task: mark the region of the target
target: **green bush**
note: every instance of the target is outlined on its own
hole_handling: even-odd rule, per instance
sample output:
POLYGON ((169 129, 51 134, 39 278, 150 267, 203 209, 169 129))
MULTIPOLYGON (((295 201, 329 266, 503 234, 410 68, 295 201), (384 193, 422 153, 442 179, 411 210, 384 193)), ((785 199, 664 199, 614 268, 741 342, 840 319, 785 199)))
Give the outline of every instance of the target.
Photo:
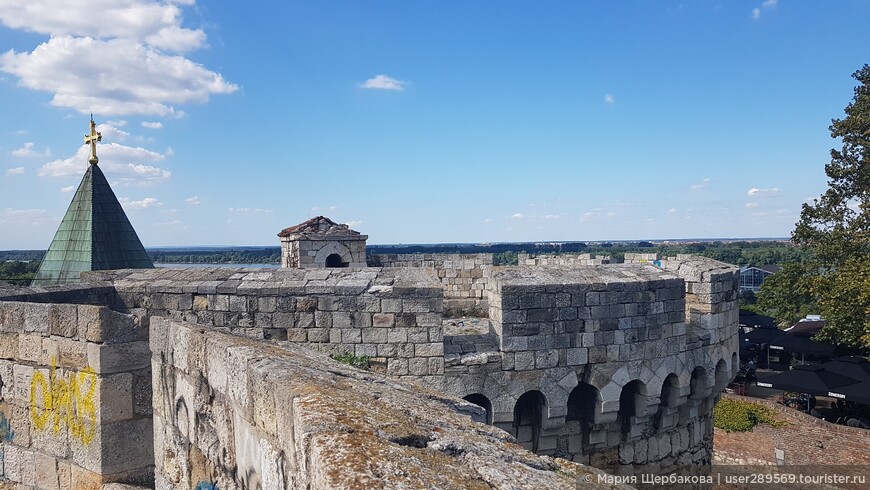
POLYGON ((775 418, 775 410, 757 403, 743 401, 730 399, 721 399, 716 405, 713 410, 714 422, 714 427, 731 432, 744 432, 751 431, 757 424, 764 423, 776 427, 784 425, 785 423, 775 418))
POLYGON ((365 355, 361 356, 356 356, 348 352, 338 355, 335 354, 330 356, 332 359, 359 369, 368 370, 370 367, 370 357, 365 355))

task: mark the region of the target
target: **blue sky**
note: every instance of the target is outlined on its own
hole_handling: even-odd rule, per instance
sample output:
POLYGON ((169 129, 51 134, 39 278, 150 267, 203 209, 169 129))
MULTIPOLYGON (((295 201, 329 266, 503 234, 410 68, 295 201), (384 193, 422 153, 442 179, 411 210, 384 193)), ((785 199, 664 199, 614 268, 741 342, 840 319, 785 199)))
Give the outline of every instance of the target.
POLYGON ((46 249, 88 164, 82 140, 92 110, 104 138, 98 151, 103 169, 145 246, 212 245, 278 245, 277 231, 322 213, 369 235, 371 243, 475 242, 789 236, 804 201, 822 194, 832 141, 827 128, 852 98, 852 73, 870 60, 870 1, 842 1, 480 2, 217 2, 125 0, 64 1, 5 0, 0 11, 0 249, 46 249))

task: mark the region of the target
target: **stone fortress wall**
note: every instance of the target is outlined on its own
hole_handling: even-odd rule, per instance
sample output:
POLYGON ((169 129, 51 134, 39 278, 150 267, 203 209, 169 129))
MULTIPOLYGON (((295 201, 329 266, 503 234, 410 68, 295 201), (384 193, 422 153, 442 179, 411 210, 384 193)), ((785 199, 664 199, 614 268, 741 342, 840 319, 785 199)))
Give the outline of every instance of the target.
MULTIPOLYGON (((85 273, 83 286, 0 294, 0 303, 25 301, 45 303, 72 302, 101 304, 131 315, 139 325, 163 326, 160 340, 152 337, 153 371, 170 373, 153 377, 154 407, 164 432, 155 436, 155 445, 170 449, 177 456, 170 465, 165 452, 156 451, 158 481, 169 482, 160 488, 181 488, 205 468, 240 467, 240 461, 193 449, 193 443, 219 423, 193 412, 178 418, 178 397, 237 397, 236 402, 253 403, 251 391, 241 393, 212 382, 205 369, 180 363, 202 363, 199 359, 181 361, 154 353, 167 328, 239 342, 239 352, 297 344, 330 354, 350 353, 372 357, 375 367, 393 377, 416 382, 485 407, 480 417, 513 435, 524 446, 542 455, 554 455, 602 467, 650 463, 666 465, 694 462, 709 463, 711 457, 712 405, 737 367, 737 269, 708 259, 681 257, 650 264, 488 267, 483 277, 488 318, 443 318, 448 295, 436 268, 286 269, 269 271, 245 269, 158 269, 85 273), (168 391, 157 383, 179 368, 187 381, 168 391), (173 473, 183 449, 190 464, 183 475, 173 473), (211 389, 201 388, 204 375, 211 389)), ((233 410, 205 415, 239 421, 232 427, 256 427, 244 439, 247 450, 237 453, 263 455, 276 448, 270 413, 249 405, 246 413, 233 410)), ((297 461, 326 461, 324 449, 311 447, 297 461)), ((294 469, 302 480, 324 482, 312 476, 323 468, 294 469)), ((329 408, 321 404, 313 413, 326 418, 329 408)), ((237 433, 232 440, 219 438, 220 444, 241 444, 237 433)), ((304 417, 310 405, 286 416, 304 417)), ((257 375, 246 377, 249 388, 258 382, 257 375)), ((241 485, 245 475, 235 473, 235 485, 241 485)), ((238 369, 254 365, 250 356, 238 369)), ((484 257, 469 268, 486 265, 484 257)), ((280 474, 290 481, 286 467, 280 474)))
POLYGON ((600 265, 612 263, 610 256, 604 255, 578 254, 532 254, 520 253, 518 256, 518 265, 525 265, 529 266, 542 265, 584 266, 589 265, 600 265))
POLYGON ((134 315, 118 313, 102 306, 0 301, 0 431, 2 435, 0 475, 9 480, 38 488, 98 488, 104 482, 121 481, 147 484, 154 479, 150 353, 147 330, 134 315))
POLYGON ((493 265, 493 253, 460 254, 428 253, 426 254, 369 254, 367 258, 369 267, 433 268, 443 287, 444 307, 448 316, 453 312, 457 314, 468 313, 484 313, 488 307, 485 293, 488 283, 489 271, 493 265))

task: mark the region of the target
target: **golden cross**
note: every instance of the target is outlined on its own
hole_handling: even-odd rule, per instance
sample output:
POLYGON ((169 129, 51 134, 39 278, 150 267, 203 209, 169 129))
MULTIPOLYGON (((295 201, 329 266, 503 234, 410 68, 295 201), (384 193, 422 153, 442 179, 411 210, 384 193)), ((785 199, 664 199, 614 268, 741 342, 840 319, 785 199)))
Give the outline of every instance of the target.
POLYGON ((90 145, 90 155, 88 161, 91 164, 95 165, 100 161, 96 154, 96 143, 101 141, 101 133, 96 131, 96 127, 95 123, 93 119, 93 115, 91 113, 90 126, 90 134, 84 136, 84 143, 90 145))

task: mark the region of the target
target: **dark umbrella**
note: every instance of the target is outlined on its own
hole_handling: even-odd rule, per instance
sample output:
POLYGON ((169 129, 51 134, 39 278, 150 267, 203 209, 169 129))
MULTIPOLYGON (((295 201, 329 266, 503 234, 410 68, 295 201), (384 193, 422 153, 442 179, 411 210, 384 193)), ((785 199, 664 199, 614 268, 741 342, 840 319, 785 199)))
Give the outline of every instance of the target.
POLYGON ((758 386, 787 391, 793 391, 815 395, 828 396, 829 392, 844 386, 856 384, 858 381, 853 378, 825 371, 820 365, 800 365, 791 370, 780 373, 755 382, 758 386))
POLYGON ((835 352, 835 347, 829 343, 816 341, 813 340, 807 336, 786 334, 779 337, 771 342, 770 348, 776 350, 785 350, 793 353, 817 355, 823 356, 826 355, 831 355, 835 352))
POLYGON ((854 378, 861 382, 866 382, 870 381, 870 361, 863 357, 859 356, 842 356, 821 365, 826 371, 854 378))
POLYGON ((760 327, 746 334, 742 334, 741 338, 748 342, 758 344, 766 344, 783 336, 783 331, 774 326, 772 327, 760 327))
POLYGON ((830 390, 826 395, 836 398, 843 399, 854 402, 870 405, 870 381, 865 381, 863 382, 839 387, 834 390, 830 390))

